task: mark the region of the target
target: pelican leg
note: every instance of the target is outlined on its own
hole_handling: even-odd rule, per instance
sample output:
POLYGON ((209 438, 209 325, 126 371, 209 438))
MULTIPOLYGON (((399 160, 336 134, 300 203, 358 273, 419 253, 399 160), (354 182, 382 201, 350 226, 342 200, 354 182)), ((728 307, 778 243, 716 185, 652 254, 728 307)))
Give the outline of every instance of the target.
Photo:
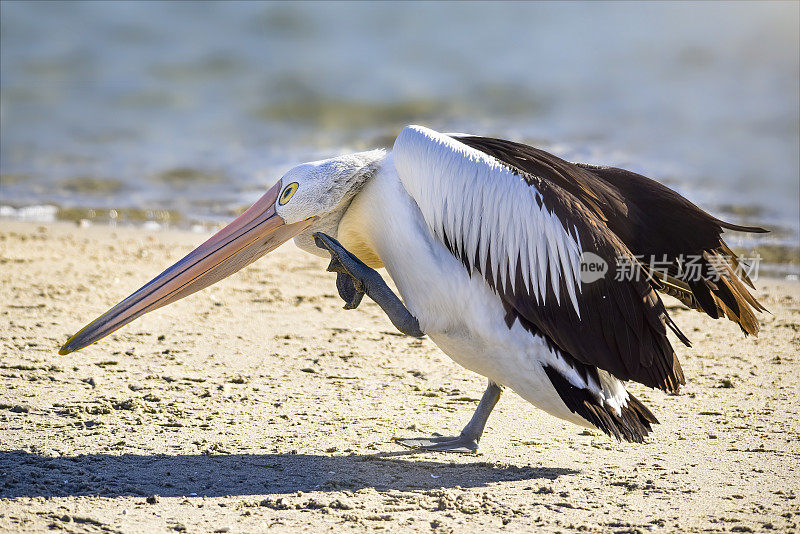
POLYGON ((468 424, 464 427, 459 436, 455 437, 435 436, 428 438, 396 439, 396 441, 402 445, 410 448, 431 451, 466 453, 473 453, 477 452, 479 441, 489 416, 499 399, 502 392, 502 388, 490 380, 488 386, 483 395, 476 410, 468 424))
POLYGON ((353 309, 357 307, 365 294, 369 296, 382 308, 396 328, 404 334, 415 337, 423 337, 425 333, 421 331, 417 320, 388 286, 377 271, 369 267, 348 251, 335 239, 321 232, 313 233, 314 240, 317 246, 328 251, 331 255, 331 261, 326 270, 337 273, 337 289, 345 304, 344 309, 353 309))

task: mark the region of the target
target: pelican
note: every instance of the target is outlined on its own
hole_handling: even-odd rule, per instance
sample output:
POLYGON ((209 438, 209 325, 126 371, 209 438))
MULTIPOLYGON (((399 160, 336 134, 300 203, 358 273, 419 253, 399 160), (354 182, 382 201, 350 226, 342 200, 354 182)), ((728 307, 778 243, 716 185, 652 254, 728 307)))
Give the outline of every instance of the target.
POLYGON ((576 424, 600 430, 618 440, 642 442, 658 419, 624 387, 629 380, 673 393, 686 381, 667 332, 689 347, 689 341, 669 316, 658 292, 665 292, 713 318, 725 317, 739 324, 744 334, 756 335, 759 328, 755 313, 765 310, 746 289, 753 284, 721 237, 722 231, 766 232, 763 228, 739 226, 717 219, 658 182, 624 169, 572 163, 530 146, 497 138, 442 133, 414 125, 403 128, 390 151, 379 149, 303 164, 291 169, 248 210, 201 245, 70 338, 58 352, 63 355, 84 348, 144 314, 192 294, 236 272, 291 238, 301 250, 331 258, 328 270, 337 273, 336 285, 347 309, 356 308, 365 294, 378 303, 401 333, 418 337, 425 335, 458 364, 487 378, 489 383, 471 419, 458 435, 401 440, 404 446, 433 451, 475 452, 488 418, 506 387, 542 410, 576 424), (383 267, 399 291, 394 294, 377 270, 383 267), (587 257, 601 267, 589 273, 587 257), (654 268, 648 257, 658 257, 662 268, 654 268))

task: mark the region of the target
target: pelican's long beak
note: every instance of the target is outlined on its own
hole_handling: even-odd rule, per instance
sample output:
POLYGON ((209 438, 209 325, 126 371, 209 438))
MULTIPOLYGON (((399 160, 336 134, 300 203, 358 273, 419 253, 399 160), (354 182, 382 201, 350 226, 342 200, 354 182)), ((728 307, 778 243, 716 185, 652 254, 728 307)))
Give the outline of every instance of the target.
POLYGON ((282 183, 280 181, 243 214, 172 266, 74 335, 59 349, 59 354, 64 355, 83 348, 99 340, 144 314, 203 289, 236 272, 312 225, 314 218, 288 225, 276 212, 275 206, 282 183))

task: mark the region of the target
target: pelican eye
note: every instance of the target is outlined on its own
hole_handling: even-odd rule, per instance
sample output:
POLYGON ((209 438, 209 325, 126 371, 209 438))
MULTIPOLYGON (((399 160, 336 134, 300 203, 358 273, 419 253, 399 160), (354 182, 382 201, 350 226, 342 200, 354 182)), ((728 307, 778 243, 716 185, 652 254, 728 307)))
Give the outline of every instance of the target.
POLYGON ((279 198, 279 205, 283 205, 287 203, 292 197, 298 188, 298 182, 292 182, 284 189, 279 198))

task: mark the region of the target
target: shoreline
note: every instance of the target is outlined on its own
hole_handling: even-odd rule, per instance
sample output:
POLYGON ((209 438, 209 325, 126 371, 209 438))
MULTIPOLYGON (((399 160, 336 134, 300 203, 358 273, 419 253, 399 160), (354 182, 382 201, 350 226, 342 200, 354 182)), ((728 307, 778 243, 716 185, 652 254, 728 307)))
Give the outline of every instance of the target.
MULTIPOLYGON (((5 204, 0 204, 0 224, 9 223, 42 224, 49 225, 74 224, 80 228, 98 227, 110 230, 124 228, 152 232, 163 232, 188 233, 198 235, 210 234, 219 229, 242 213, 249 206, 243 205, 229 213, 227 217, 220 216, 218 220, 189 218, 178 212, 162 210, 127 209, 119 210, 111 208, 99 210, 88 208, 72 208, 66 209, 47 204, 16 208, 5 204)), ((733 245, 732 250, 742 258, 758 257, 760 261, 760 268, 765 278, 793 282, 800 281, 800 247, 788 245, 784 240, 776 243, 763 243, 747 247, 733 245)), ((728 233, 727 237, 750 235, 751 242, 758 243, 750 234, 728 233)))
MULTIPOLYGON (((161 208, 107 207, 67 207, 52 203, 28 205, 15 205, 11 203, 0 203, 0 222, 22 222, 38 224, 50 224, 73 223, 83 228, 94 226, 115 228, 128 227, 148 231, 187 232, 202 234, 222 227, 246 210, 250 203, 243 202, 214 215, 202 217, 178 210, 161 208)), ((792 230, 773 221, 750 217, 730 217, 725 214, 716 214, 724 219, 741 224, 769 228, 771 233, 759 235, 735 232, 726 232, 725 236, 734 252, 743 257, 758 256, 767 277, 781 280, 800 281, 800 247, 792 230)))
POLYGON ((481 530, 519 532, 726 530, 797 530, 800 447, 800 283, 760 278, 756 295, 771 312, 760 316, 763 328, 759 338, 744 338, 736 325, 703 316, 664 296, 670 314, 695 345, 690 349, 674 343, 688 381, 679 395, 668 395, 633 384, 631 390, 661 421, 643 445, 619 444, 604 435, 556 420, 507 391, 489 421, 479 455, 409 454, 391 438, 457 431, 471 415, 485 385, 484 379, 454 364, 429 341, 400 337, 378 307, 367 298, 357 310, 343 311, 327 262, 287 244, 227 280, 141 318, 93 346, 66 356, 57 356, 58 347, 69 336, 204 240, 206 234, 186 231, 1 220, 0 231, 3 351, 0 373, 0 531, 260 531, 292 532, 336 528, 414 532, 481 530))

